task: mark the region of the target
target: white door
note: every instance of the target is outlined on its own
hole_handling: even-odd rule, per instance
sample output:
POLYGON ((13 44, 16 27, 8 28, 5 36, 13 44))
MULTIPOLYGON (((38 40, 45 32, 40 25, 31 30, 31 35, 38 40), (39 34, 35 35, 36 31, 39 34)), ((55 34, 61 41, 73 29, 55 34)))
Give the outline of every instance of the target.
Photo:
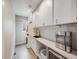
POLYGON ((23 28, 24 22, 16 22, 16 45, 26 43, 26 33, 27 32, 23 31, 23 28))

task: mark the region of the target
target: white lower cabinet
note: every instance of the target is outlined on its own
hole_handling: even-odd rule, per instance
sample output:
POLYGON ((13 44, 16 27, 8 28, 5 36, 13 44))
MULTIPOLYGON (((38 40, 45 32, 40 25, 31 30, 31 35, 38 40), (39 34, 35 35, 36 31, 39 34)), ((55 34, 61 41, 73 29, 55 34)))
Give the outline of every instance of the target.
POLYGON ((35 38, 32 37, 31 43, 31 47, 36 55, 37 55, 37 43, 35 39, 35 38))

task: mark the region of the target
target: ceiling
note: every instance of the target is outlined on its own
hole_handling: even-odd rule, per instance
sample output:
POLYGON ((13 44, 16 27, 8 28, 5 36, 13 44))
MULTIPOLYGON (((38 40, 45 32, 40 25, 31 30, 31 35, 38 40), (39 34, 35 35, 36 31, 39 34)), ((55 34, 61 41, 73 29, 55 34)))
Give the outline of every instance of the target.
POLYGON ((27 17, 30 13, 32 11, 36 9, 36 8, 42 0, 12 0, 12 3, 15 14, 18 15, 27 17))

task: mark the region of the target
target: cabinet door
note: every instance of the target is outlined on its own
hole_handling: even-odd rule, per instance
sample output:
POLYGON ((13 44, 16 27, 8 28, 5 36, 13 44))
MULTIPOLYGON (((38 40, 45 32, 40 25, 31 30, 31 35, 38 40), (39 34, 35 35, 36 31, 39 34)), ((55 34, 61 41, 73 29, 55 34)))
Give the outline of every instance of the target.
POLYGON ((40 27, 40 23, 41 24, 39 20, 39 11, 38 13, 36 10, 35 15, 36 27, 40 27))
POLYGON ((54 25, 54 1, 52 0, 48 0, 44 2, 46 3, 44 7, 45 7, 44 10, 44 18, 45 26, 52 25, 54 25))
POLYGON ((71 18, 73 22, 77 22, 77 0, 71 0, 71 18))
POLYGON ((54 15, 53 10, 53 3, 52 5, 53 1, 52 3, 53 0, 44 0, 40 6, 39 9, 39 16, 40 26, 46 26, 54 24, 53 23, 53 13, 54 15))
POLYGON ((34 47, 34 51, 36 55, 36 48, 37 50, 36 46, 36 42, 35 37, 33 41, 34 47))
POLYGON ((33 14, 33 27, 36 28, 34 27, 39 27, 40 24, 39 19, 39 15, 37 14, 39 14, 36 10, 33 14))
POLYGON ((33 50, 36 55, 37 53, 37 46, 35 38, 32 37, 31 46, 31 47, 33 50))
POLYGON ((60 24, 71 23, 75 22, 76 18, 76 0, 54 0, 54 16, 55 24, 60 24))
POLYGON ((37 27, 36 26, 36 22, 35 17, 36 17, 35 13, 33 13, 32 24, 33 28, 37 27))

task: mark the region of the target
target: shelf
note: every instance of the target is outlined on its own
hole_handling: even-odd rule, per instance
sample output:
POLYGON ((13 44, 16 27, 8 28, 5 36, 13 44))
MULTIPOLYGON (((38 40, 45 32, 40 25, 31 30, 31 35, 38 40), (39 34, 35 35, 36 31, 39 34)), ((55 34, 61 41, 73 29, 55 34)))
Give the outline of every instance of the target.
POLYGON ((68 59, 77 59, 77 56, 66 52, 62 50, 55 47, 55 42, 50 41, 43 38, 36 38, 36 40, 48 47, 52 49, 54 51, 58 53, 68 59))

